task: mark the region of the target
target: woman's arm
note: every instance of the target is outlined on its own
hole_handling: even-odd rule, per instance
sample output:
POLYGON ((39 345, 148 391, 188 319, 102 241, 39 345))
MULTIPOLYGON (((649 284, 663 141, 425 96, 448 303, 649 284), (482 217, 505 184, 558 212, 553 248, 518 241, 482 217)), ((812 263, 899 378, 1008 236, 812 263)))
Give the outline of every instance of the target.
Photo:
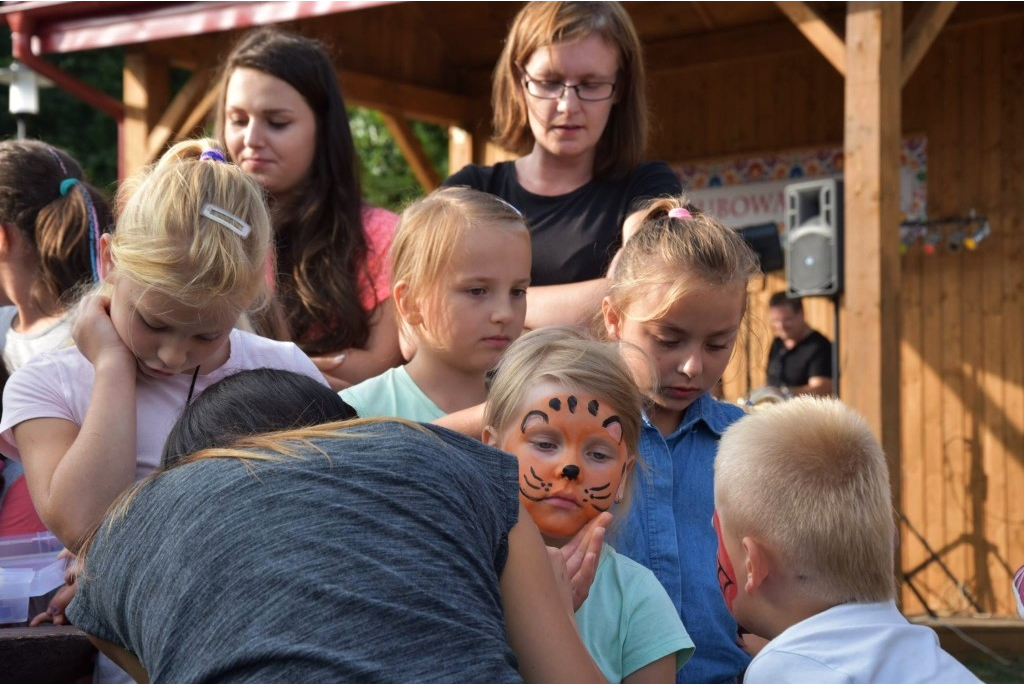
POLYGON ((399 333, 396 318, 394 314, 392 301, 389 299, 381 302, 373 312, 370 319, 371 332, 365 348, 351 348, 334 355, 315 357, 311 358, 334 390, 340 390, 378 375, 389 369, 404 363, 399 343, 399 333), (345 356, 339 359, 340 354, 345 356))
POLYGON ((527 292, 527 310, 525 328, 531 330, 551 325, 563 325, 584 326, 589 325, 600 309, 602 299, 607 293, 609 282, 605 277, 576 283, 530 287, 527 292))
POLYGON ((117 665, 125 671, 138 683, 150 683, 149 675, 135 656, 122 647, 114 643, 87 633, 86 637, 103 653, 107 656, 117 665))
POLYGON ((571 607, 565 605, 551 567, 549 557, 538 530, 527 512, 520 505, 519 520, 509 533, 509 554, 500 582, 509 642, 519 661, 519 670, 526 682, 564 683, 579 682, 606 682, 605 677, 594 662, 576 630, 571 607))
POLYGON ((475 439, 480 440, 484 427, 484 403, 462 410, 450 413, 432 422, 436 424, 475 439))

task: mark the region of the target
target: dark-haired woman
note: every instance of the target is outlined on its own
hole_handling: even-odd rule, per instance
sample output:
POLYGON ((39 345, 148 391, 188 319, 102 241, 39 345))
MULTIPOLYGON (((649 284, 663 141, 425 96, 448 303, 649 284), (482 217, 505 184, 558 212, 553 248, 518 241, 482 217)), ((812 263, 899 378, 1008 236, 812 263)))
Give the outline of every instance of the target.
POLYGON ((387 255, 398 216, 363 203, 358 178, 358 162, 335 69, 324 47, 315 40, 273 28, 262 28, 244 35, 229 54, 222 74, 215 127, 232 161, 254 177, 268 193, 276 233, 278 305, 276 321, 258 322, 257 328, 265 334, 294 340, 317 364, 334 389, 347 387, 402 363, 396 320, 389 305, 390 283, 387 255))

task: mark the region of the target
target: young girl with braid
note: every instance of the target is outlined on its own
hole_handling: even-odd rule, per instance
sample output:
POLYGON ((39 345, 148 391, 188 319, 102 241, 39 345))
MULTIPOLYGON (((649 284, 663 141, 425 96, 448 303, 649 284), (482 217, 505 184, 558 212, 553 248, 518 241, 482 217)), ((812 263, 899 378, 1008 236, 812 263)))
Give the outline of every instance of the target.
MULTIPOLYGON (((617 346, 586 337, 573 327, 548 327, 528 333, 512 344, 495 371, 485 411, 484 441, 518 457, 520 500, 550 547, 568 547, 586 527, 607 522, 613 508, 616 516, 624 516, 631 482, 636 474, 642 397, 617 346)), ((619 554, 608 545, 595 544, 593 553, 600 552, 598 565, 585 600, 576 606, 575 619, 585 645, 609 682, 674 682, 675 673, 693 654, 693 645, 670 599, 651 570, 619 554)))
POLYGON ((667 198, 652 202, 641 216, 636 232, 625 243, 613 272, 609 293, 602 302, 604 327, 609 337, 647 354, 627 356, 640 387, 649 400, 640 431, 639 452, 648 468, 637 473, 633 512, 609 537, 618 551, 652 569, 667 591, 694 641, 696 654, 677 674, 678 682, 737 682, 750 659, 738 643, 737 626, 721 596, 716 570, 717 540, 711 521, 713 510, 713 462, 721 432, 745 413, 737 406, 717 401, 710 392, 719 382, 730 359, 745 312, 749 279, 759 272, 756 257, 738 233, 687 205, 684 198, 667 198))
MULTIPOLYGON (((101 234, 111 229, 113 222, 107 200, 99 190, 84 181, 81 166, 65 152, 38 140, 8 140, 0 142, 0 303, 0 340, 4 380, 33 356, 56 348, 70 339, 70 321, 67 315, 68 302, 79 287, 99 280, 93 258, 101 234)), ((0 537, 46 531, 32 505, 20 463, 3 457, 3 494, 0 498, 0 537)))

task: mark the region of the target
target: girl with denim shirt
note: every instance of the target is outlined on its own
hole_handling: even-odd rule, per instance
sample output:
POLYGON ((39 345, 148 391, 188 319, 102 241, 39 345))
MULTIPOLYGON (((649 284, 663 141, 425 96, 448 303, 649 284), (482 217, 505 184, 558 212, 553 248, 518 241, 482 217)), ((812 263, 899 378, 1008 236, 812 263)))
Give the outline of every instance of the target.
POLYGON ((740 408, 717 401, 709 392, 718 384, 731 357, 746 309, 747 282, 759 272, 756 256, 736 232, 694 209, 682 197, 658 199, 649 204, 634 235, 626 242, 613 269, 611 288, 602 303, 603 325, 609 337, 639 348, 646 354, 625 354, 650 404, 643 421, 638 452, 649 468, 637 474, 632 512, 608 538, 616 550, 650 568, 668 592, 694 642, 696 653, 676 675, 678 682, 738 682, 750 658, 739 644, 737 625, 722 600, 716 571, 717 541, 711 522, 713 510, 713 463, 719 438, 726 427, 744 414, 740 408))

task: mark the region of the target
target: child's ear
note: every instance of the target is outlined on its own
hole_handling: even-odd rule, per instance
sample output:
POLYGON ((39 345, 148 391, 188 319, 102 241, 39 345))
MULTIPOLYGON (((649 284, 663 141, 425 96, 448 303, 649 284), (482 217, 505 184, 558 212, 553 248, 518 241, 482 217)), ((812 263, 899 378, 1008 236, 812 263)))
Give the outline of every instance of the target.
POLYGON ((483 428, 482 437, 481 439, 483 443, 491 446, 498 447, 498 436, 497 432, 493 427, 488 425, 483 428))
POLYGON ((771 572, 770 561, 770 556, 767 549, 755 539, 748 536, 742 539, 742 545, 744 550, 746 578, 742 579, 737 578, 737 582, 744 581, 744 591, 748 594, 752 594, 762 587, 771 572))
POLYGON ((606 331, 611 340, 620 340, 621 324, 621 315, 611 302, 609 297, 603 297, 601 305, 603 318, 606 331))
POLYGON ((17 230, 13 225, 6 225, 0 224, 0 254, 7 254, 12 248, 12 242, 13 232, 17 230))
POLYGON ((622 476, 614 497, 614 502, 617 504, 622 502, 627 488, 629 479, 635 467, 635 458, 630 456, 624 467, 622 476))
POLYGON ((394 285, 393 294, 396 307, 401 318, 408 324, 412 326, 416 326, 422 324, 422 317, 417 303, 409 296, 409 286, 408 282, 404 280, 400 280, 394 285))
POLYGON ((112 260, 111 251, 112 234, 107 233, 100 236, 99 251, 99 266, 101 279, 112 272, 114 268, 112 260))

